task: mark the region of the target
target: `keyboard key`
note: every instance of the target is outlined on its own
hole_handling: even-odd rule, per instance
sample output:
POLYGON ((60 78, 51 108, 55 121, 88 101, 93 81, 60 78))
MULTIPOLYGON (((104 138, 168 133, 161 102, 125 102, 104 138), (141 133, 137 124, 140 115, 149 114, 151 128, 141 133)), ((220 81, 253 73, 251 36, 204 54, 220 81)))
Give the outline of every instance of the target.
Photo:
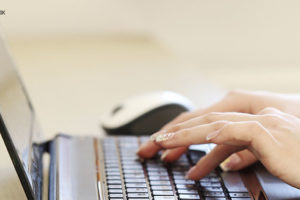
POLYGON ((147 173, 149 174, 147 175, 152 176, 152 175, 155 176, 168 176, 168 173, 167 172, 163 172, 157 171, 159 172, 155 171, 151 171, 147 173))
POLYGON ((122 185, 108 185, 108 188, 111 189, 122 189, 122 185))
POLYGON ((174 196, 154 196, 154 200, 176 200, 174 196))
POLYGON ((191 180, 175 180, 177 179, 174 180, 176 184, 195 184, 195 181, 191 180))
POLYGON ((142 183, 126 183, 126 187, 129 188, 145 188, 148 186, 146 184, 142 183))
POLYGON ((153 191, 158 190, 172 190, 172 187, 170 186, 163 186, 165 185, 157 186, 153 185, 152 187, 151 185, 151 188, 153 191))
POLYGON ((203 194, 205 197, 225 197, 225 194, 222 192, 218 192, 208 191, 204 191, 203 194))
POLYGON ((130 169, 127 169, 123 170, 124 174, 140 174, 145 172, 141 169, 134 169, 136 170, 130 169))
POLYGON ((147 181, 144 179, 139 179, 125 178, 125 182, 128 183, 144 183, 147 181))
POLYGON ((128 193, 127 197, 128 196, 130 198, 145 198, 149 197, 148 193, 128 193))
POLYGON ((243 198, 250 197, 249 193, 229 193, 229 196, 232 198, 243 198))
MULTIPOLYGON (((137 198, 139 199, 135 198, 128 198, 128 200, 149 200, 149 198, 137 198)), ((123 199, 122 198, 122 200, 123 200, 123 199)))
POLYGON ((170 185, 172 184, 168 181, 150 181, 150 184, 153 185, 170 185))
POLYGON ((122 194, 123 193, 122 189, 109 189, 109 193, 118 193, 122 194))
POLYGON ((196 194, 179 194, 179 199, 185 199, 192 200, 196 200, 200 199, 200 196, 196 194))
POLYGON ((200 182, 200 186, 205 187, 221 187, 221 184, 218 182, 200 182))
POLYGON ((123 194, 109 194, 109 197, 112 198, 122 198, 123 196, 123 194))
MULTIPOLYGON (((226 197, 206 197, 205 200, 227 200, 226 197)), ((244 199, 242 200, 246 200, 248 199, 244 199)))
POLYGON ((124 174, 125 179, 126 178, 130 178, 128 179, 133 178, 137 178, 138 179, 145 178, 145 175, 141 173, 137 174, 124 174))
POLYGON ((153 195, 156 196, 169 196, 174 195, 173 191, 169 191, 163 190, 165 191, 153 191, 153 195))
POLYGON ((110 176, 110 175, 106 177, 108 180, 120 180, 121 177, 119 176, 110 176))
POLYGON ((153 181, 157 180, 162 181, 168 180, 169 182, 169 177, 167 176, 149 176, 149 180, 155 180, 153 181))
POLYGON ((195 189, 196 187, 196 185, 194 184, 176 184, 176 188, 179 189, 195 189))
POLYGON ((108 180, 107 183, 112 185, 113 184, 120 185, 121 184, 121 180, 108 180))
POLYGON ((120 173, 118 172, 107 172, 106 175, 109 176, 117 176, 115 175, 120 176, 120 173))
POLYGON ((148 192, 147 188, 127 188, 126 192, 127 191, 129 193, 144 193, 148 192))
POLYGON ((222 192, 223 191, 222 187, 204 187, 200 189, 203 191, 217 191, 222 192))
POLYGON ((178 193, 181 194, 199 194, 197 189, 178 189, 178 193))

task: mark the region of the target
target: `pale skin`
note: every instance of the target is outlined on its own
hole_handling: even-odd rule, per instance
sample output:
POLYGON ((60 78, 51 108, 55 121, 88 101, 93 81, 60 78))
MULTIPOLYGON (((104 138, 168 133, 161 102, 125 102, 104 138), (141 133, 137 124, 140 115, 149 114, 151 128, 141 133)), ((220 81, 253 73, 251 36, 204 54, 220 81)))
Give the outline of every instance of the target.
POLYGON ((149 158, 155 155, 158 151, 163 150, 162 159, 167 162, 172 162, 179 158, 187 149, 189 145, 194 144, 214 143, 218 145, 208 154, 198 161, 196 165, 190 169, 187 174, 187 178, 195 180, 201 179, 220 164, 222 169, 226 171, 231 170, 239 170, 252 164, 258 160, 273 174, 285 182, 294 186, 300 189, 300 175, 299 171, 300 161, 300 95, 289 95, 264 92, 232 91, 219 102, 207 108, 185 113, 179 116, 156 133, 152 135, 151 139, 140 147, 137 153, 140 157, 149 158))

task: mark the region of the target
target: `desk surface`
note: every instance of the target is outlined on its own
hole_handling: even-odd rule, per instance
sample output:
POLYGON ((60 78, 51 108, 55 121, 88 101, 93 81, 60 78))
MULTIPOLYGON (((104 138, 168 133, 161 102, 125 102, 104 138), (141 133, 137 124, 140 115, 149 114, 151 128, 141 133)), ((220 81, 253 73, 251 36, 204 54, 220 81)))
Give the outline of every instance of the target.
MULTIPOLYGON (((73 37, 63 38, 58 37, 54 38, 35 38, 31 39, 9 38, 10 49, 22 75, 44 130, 45 138, 51 138, 58 132, 85 135, 103 135, 99 129, 99 122, 103 113, 121 100, 129 96, 147 91, 160 90, 171 90, 181 93, 190 98, 198 105, 207 105, 221 97, 224 93, 224 89, 218 85, 222 85, 226 88, 240 88, 263 89, 300 92, 298 76, 300 69, 291 67, 290 70, 279 68, 274 71, 270 68, 260 68, 257 74, 257 68, 248 67, 240 68, 235 66, 227 67, 222 67, 222 63, 213 66, 209 64, 194 65, 177 57, 167 48, 151 38, 137 37, 73 37), (269 77, 267 82, 265 77, 269 77), (215 81, 215 85, 210 83, 215 81)), ((4 145, 1 138, 0 143, 0 199, 20 199, 25 198, 24 194, 4 145)))

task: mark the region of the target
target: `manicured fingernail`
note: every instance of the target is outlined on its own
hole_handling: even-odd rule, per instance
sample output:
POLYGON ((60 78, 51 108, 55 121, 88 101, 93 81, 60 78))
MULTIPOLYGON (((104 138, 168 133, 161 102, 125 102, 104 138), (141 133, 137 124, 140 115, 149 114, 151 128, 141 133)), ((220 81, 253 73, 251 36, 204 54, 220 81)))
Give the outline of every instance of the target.
POLYGON ((155 139, 155 142, 160 142, 168 140, 173 137, 174 133, 170 132, 172 133, 159 134, 155 139))
POLYGON ((152 135, 150 138, 151 141, 155 141, 157 136, 160 134, 162 134, 166 133, 166 130, 161 130, 153 134, 152 135))
POLYGON ((230 170, 241 162, 241 158, 236 154, 233 154, 225 160, 220 164, 220 168, 221 167, 223 171, 230 171, 230 170))
POLYGON ((196 167, 195 166, 190 169, 189 170, 185 176, 185 179, 190 179, 190 175, 196 171, 196 167))
POLYGON ((168 154, 168 151, 167 150, 163 152, 160 158, 163 162, 165 158, 168 154))
POLYGON ((206 140, 208 141, 214 138, 219 135, 220 131, 218 130, 216 131, 215 131, 211 133, 206 136, 206 140))

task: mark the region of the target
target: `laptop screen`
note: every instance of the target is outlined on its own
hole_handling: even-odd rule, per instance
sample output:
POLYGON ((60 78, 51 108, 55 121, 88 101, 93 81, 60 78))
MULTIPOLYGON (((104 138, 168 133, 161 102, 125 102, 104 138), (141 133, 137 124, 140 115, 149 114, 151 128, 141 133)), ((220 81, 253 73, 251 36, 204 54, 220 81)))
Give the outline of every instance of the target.
POLYGON ((23 85, 11 59, 5 47, 1 33, 1 26, 0 29, 0 113, 1 119, 0 130, 14 165, 17 171, 23 186, 25 184, 30 191, 26 191, 26 188, 24 188, 28 197, 28 193, 35 193, 35 183, 36 174, 34 177, 33 175, 37 169, 37 164, 34 158, 34 152, 32 151, 33 143, 37 138, 40 132, 33 108, 23 87, 23 85))

